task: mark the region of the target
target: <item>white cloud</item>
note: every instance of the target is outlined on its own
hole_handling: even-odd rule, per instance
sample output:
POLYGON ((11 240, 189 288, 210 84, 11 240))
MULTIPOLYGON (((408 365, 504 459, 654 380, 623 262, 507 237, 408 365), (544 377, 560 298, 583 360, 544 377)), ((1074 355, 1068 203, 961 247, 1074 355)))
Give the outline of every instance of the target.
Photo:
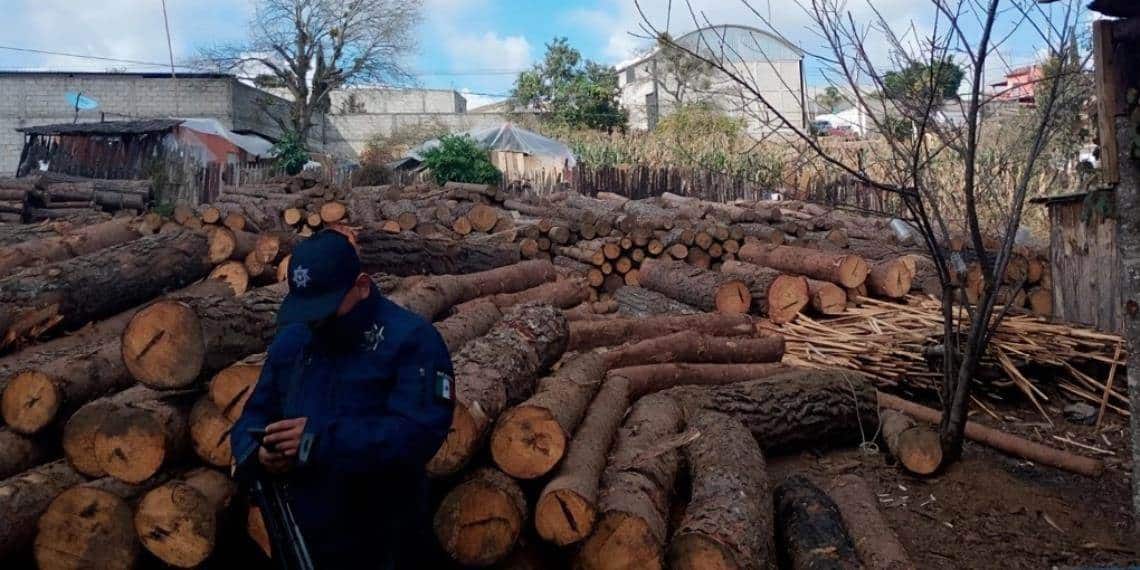
POLYGON ((531 59, 531 46, 524 36, 511 36, 501 37, 497 33, 489 31, 480 34, 451 33, 445 40, 445 45, 453 66, 464 69, 516 70, 529 66, 531 59))

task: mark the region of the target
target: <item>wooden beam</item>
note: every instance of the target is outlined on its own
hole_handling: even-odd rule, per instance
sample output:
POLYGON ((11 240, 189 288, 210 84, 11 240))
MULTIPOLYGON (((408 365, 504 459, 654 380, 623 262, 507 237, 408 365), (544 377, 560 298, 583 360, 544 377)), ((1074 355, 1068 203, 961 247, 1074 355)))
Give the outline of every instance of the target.
POLYGON ((1114 46, 1114 22, 1106 20, 1099 20, 1094 23, 1094 44, 1098 113, 1098 123, 1102 180, 1107 184, 1115 184, 1120 181, 1119 164, 1119 151, 1117 143, 1115 120, 1119 107, 1119 74, 1117 68, 1114 46))

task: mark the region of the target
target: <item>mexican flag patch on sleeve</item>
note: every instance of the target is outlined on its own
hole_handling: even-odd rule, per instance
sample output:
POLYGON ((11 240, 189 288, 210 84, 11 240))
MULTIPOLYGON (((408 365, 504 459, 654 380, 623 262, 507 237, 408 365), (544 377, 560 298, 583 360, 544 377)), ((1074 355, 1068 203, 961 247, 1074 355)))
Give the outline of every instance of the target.
POLYGON ((454 382, 452 377, 443 372, 436 372, 435 393, 437 397, 445 401, 452 401, 454 398, 454 382))

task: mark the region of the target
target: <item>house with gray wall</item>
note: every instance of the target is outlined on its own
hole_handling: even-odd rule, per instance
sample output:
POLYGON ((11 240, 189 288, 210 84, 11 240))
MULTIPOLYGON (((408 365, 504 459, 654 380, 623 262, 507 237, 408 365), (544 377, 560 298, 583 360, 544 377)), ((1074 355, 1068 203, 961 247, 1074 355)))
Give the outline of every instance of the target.
POLYGON ((807 125, 803 59, 805 54, 797 47, 769 33, 750 27, 734 25, 719 25, 696 30, 676 38, 675 42, 686 49, 716 61, 735 75, 746 79, 773 107, 774 111, 761 104, 754 93, 742 87, 722 71, 710 68, 695 73, 682 59, 696 60, 679 52, 672 54, 658 48, 637 59, 617 66, 621 105, 629 112, 629 127, 634 130, 653 130, 659 120, 683 104, 706 103, 743 120, 749 134, 759 137, 787 129, 778 116, 783 116, 799 129, 807 125), (670 71, 678 69, 687 71, 683 78, 670 71))

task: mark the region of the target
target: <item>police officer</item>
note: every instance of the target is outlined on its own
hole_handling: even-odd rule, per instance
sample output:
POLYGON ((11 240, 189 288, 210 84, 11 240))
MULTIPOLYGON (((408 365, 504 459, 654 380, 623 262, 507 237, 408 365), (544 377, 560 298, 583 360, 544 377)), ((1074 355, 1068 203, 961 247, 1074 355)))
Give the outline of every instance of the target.
POLYGON ((326 230, 295 247, 288 271, 290 290, 278 314, 278 329, 259 380, 230 436, 238 475, 259 468, 288 480, 296 517, 317 569, 421 567, 431 548, 425 465, 444 442, 452 417, 452 367, 447 349, 432 324, 385 299, 362 269, 356 251, 345 235, 326 230), (266 431, 260 445, 253 433, 262 427, 266 431))

